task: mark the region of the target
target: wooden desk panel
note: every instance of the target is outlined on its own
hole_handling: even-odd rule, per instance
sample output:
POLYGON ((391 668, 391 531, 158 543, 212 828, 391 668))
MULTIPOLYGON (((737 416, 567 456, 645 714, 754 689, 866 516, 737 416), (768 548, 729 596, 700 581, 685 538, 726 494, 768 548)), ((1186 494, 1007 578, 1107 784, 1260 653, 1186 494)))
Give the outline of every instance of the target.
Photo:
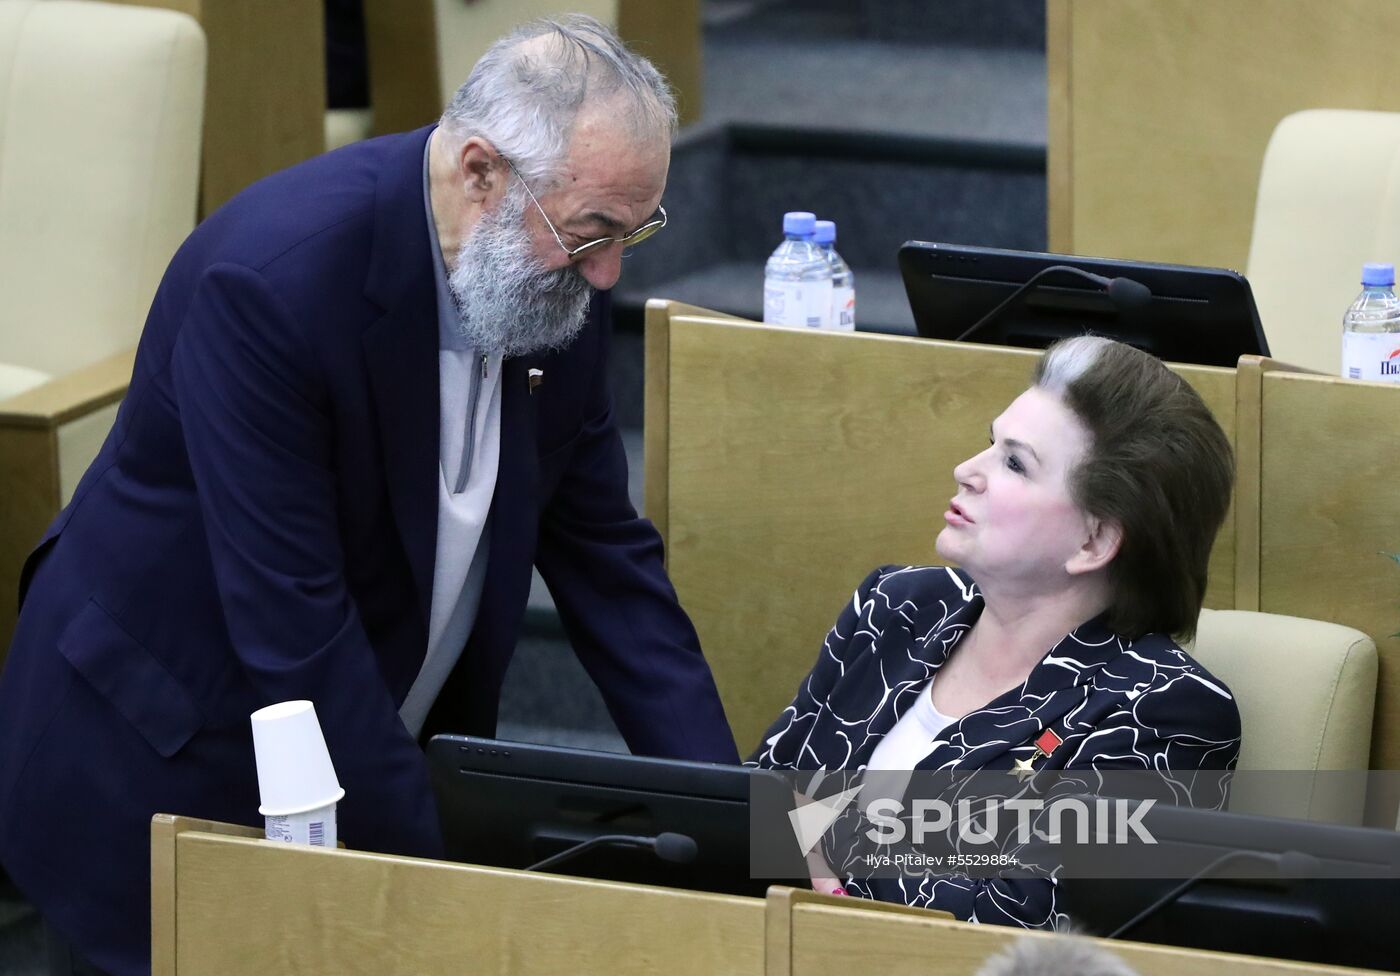
POLYGON ((200 217, 207 216, 250 183, 325 151, 326 96, 323 5, 315 0, 116 0, 125 3, 166 8, 188 14, 200 23, 207 39, 208 51, 200 205, 200 217))
POLYGON ((1400 86, 1392 40, 1400 31, 1400 5, 1390 0, 1112 0, 1047 0, 1049 242, 1052 251, 1244 269, 1247 260, 1260 168, 1268 139, 1277 123, 1291 112, 1317 107, 1400 110, 1400 86))
MULTIPOLYGON (((767 976, 826 976, 844 959, 859 958, 863 970, 883 976, 974 976, 989 957, 1022 940, 1063 940, 1066 935, 955 921, 932 912, 879 910, 887 907, 849 898, 845 904, 807 892, 772 889, 768 901, 770 935, 767 976), (782 939, 772 937, 786 913, 791 945, 786 967, 782 958, 782 939)), ((1360 976, 1375 971, 1298 963, 1250 956, 1093 938, 1085 940, 1091 945, 1116 955, 1142 976, 1182 976, 1193 973, 1208 973, 1212 976, 1360 976)))
POLYGON ((158 817, 153 844, 154 973, 158 976, 265 976, 272 973, 374 973, 378 976, 459 976, 463 973, 492 973, 516 976, 711 976, 716 973, 759 976, 763 968, 763 904, 762 900, 595 881, 410 858, 279 844, 242 836, 239 828, 158 817))
MULTIPOLYGON (((1393 637, 1400 628, 1400 566, 1383 554, 1400 550, 1400 388, 1309 374, 1268 372, 1262 381, 1260 474, 1260 610, 1327 620, 1355 627, 1374 638, 1380 664, 1371 766, 1378 769, 1400 769, 1400 642, 1393 637)), ((1391 796, 1384 811, 1369 819, 1393 823, 1396 797, 1391 796)))

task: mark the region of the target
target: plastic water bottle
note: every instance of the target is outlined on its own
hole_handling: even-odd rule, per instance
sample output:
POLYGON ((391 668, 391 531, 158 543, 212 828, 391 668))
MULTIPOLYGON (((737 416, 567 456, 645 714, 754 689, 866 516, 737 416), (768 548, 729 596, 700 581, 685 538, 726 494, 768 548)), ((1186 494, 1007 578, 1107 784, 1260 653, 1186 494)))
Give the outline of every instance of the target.
POLYGON ((1394 290, 1394 265, 1387 263, 1368 263, 1363 266, 1361 292, 1343 316, 1342 357, 1342 376, 1346 378, 1400 383, 1400 302, 1394 290))
POLYGON ((831 268, 822 249, 813 240, 815 217, 811 212, 789 212, 784 215, 783 226, 785 239, 768 259, 765 269, 764 290, 764 322, 781 325, 819 328, 830 317, 832 282, 831 268))
POLYGON ((837 330, 855 331, 855 292, 853 272, 835 248, 836 234, 836 223, 828 220, 819 220, 815 222, 814 241, 823 248, 832 274, 832 302, 831 311, 826 327, 837 330))

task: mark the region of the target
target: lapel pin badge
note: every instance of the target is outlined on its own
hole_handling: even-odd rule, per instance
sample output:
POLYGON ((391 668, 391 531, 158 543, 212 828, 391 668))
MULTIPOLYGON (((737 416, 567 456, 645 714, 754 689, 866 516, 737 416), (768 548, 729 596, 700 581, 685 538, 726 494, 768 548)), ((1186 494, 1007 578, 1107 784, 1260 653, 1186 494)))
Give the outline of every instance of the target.
POLYGON ((1063 740, 1053 730, 1047 729, 1034 741, 1034 751, 1031 756, 1025 759, 1018 759, 1014 761, 1014 767, 1008 771, 1010 775, 1016 776, 1019 782, 1023 782, 1026 777, 1034 775, 1035 771, 1033 764, 1037 759, 1048 758, 1051 753, 1062 744, 1063 740))
POLYGON ((528 389, 531 395, 543 382, 543 370, 536 368, 529 368, 527 372, 528 389))
POLYGON ((1048 758, 1051 753, 1064 742, 1059 735, 1050 729, 1045 729, 1035 741, 1036 758, 1043 757, 1048 758))

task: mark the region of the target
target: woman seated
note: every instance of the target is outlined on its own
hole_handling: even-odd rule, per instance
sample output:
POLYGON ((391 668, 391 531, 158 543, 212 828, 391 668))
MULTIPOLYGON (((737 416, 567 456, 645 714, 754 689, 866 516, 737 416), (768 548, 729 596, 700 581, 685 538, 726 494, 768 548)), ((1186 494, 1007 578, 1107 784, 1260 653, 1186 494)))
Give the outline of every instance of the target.
MULTIPOLYGON (((991 423, 989 447, 953 469, 956 487, 935 546, 941 557, 961 567, 883 567, 864 579, 826 639, 818 660, 751 760, 762 767, 794 770, 937 771, 1148 770, 1173 784, 1190 781, 1197 770, 1233 770, 1240 743, 1239 711, 1228 689, 1177 645, 1193 635, 1206 587, 1208 554, 1230 504, 1233 456, 1224 433, 1192 387, 1150 355, 1107 339, 1085 336, 1058 342, 1037 362, 1031 386, 991 423)), ((866 877, 828 842, 809 855, 814 888, 946 910, 961 919, 1039 927, 1063 925, 1052 880, 1036 877, 975 877, 962 873, 929 873, 916 877, 866 877)), ((1185 791, 1183 801, 1218 807, 1224 803, 1224 776, 1195 795, 1185 791)))

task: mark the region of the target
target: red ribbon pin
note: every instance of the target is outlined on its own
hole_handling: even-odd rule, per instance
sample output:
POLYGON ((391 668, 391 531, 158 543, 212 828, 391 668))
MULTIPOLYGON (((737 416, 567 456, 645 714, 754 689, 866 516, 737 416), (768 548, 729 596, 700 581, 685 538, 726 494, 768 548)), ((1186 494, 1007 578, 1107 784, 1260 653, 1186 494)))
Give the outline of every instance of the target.
POLYGON ((1047 757, 1057 748, 1062 744, 1063 740, 1051 729, 1046 729, 1042 733, 1035 741, 1035 745, 1042 755, 1047 757))

